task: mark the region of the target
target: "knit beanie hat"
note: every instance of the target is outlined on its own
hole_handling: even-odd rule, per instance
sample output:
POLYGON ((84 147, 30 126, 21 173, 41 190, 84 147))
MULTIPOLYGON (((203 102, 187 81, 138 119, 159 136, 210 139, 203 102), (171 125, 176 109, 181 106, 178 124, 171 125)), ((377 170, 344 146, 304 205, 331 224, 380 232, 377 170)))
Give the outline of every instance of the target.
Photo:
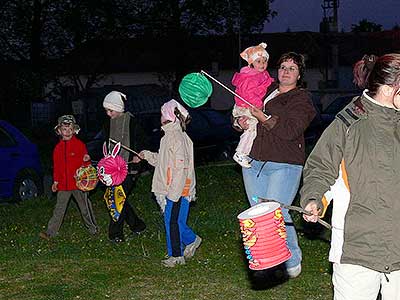
POLYGON ((249 65, 253 63, 257 58, 261 57, 265 57, 267 60, 268 62, 269 56, 269 55, 267 51, 265 50, 267 46, 267 44, 265 43, 261 43, 257 46, 252 46, 245 49, 240 55, 243 59, 247 61, 249 65))
POLYGON ((118 112, 124 112, 125 108, 124 100, 125 102, 126 100, 126 95, 120 92, 116 91, 111 92, 105 96, 103 103, 103 107, 106 109, 112 110, 118 112))

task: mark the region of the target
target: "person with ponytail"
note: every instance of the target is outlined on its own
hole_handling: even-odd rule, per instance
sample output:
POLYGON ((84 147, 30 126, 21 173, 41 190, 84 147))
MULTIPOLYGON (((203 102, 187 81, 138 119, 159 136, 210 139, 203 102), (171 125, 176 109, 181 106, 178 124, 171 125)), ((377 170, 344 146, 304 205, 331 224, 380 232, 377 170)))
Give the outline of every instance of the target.
POLYGON ((400 161, 400 54, 393 53, 379 56, 367 55, 354 65, 354 81, 359 87, 364 89, 361 95, 357 97, 339 113, 329 127, 325 130, 306 162, 303 173, 303 185, 301 189, 301 205, 304 209, 312 212, 312 216, 302 215, 306 221, 315 222, 323 216, 330 201, 333 200, 331 248, 328 259, 333 263, 333 274, 334 300, 376 300, 380 292, 383 300, 400 300, 400 240, 397 235, 400 230, 400 187, 399 183, 400 161))
MULTIPOLYGON (((164 104, 161 108, 161 128, 165 135, 161 138, 159 152, 153 152, 144 150, 139 153, 140 158, 148 161, 149 164, 155 167, 152 183, 152 190, 164 216, 168 257, 161 262, 163 266, 168 267, 185 264, 186 260, 193 257, 202 240, 187 224, 187 220, 189 214, 190 202, 195 199, 196 191, 196 183, 194 165, 193 143, 190 138, 186 133, 186 125, 190 120, 190 116, 187 110, 179 103, 173 99, 164 104)), ((137 158, 133 162, 140 162, 137 158)))

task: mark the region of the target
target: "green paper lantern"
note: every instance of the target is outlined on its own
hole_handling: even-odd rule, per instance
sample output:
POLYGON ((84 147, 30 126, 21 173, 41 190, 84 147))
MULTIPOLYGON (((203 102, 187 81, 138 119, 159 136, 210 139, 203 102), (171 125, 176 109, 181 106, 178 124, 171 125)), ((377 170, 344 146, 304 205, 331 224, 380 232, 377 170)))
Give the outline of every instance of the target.
POLYGON ((184 76, 179 86, 179 93, 182 99, 189 107, 194 108, 198 107, 206 103, 208 99, 212 93, 212 85, 208 79, 204 75, 200 73, 190 73, 184 76))

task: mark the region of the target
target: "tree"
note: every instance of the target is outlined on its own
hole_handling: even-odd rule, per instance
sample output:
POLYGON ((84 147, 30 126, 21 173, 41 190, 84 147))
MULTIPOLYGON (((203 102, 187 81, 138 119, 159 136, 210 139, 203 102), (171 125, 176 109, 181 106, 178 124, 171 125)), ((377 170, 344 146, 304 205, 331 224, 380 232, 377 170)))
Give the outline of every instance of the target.
POLYGON ((277 12, 270 10, 270 4, 275 0, 255 0, 250 2, 242 0, 150 0, 146 2, 149 8, 148 14, 143 16, 144 20, 144 30, 146 33, 151 32, 157 34, 165 34, 173 30, 180 30, 190 34, 213 34, 238 33, 239 29, 242 33, 260 32, 263 28, 264 22, 275 16, 277 12))
MULTIPOLYGON (((254 0, 250 2, 242 0, 79 0, 3 0, 0 4, 0 61, 11 61, 25 62, 33 76, 26 76, 39 80, 39 84, 35 84, 35 98, 43 92, 43 86, 58 74, 50 74, 46 68, 50 60, 62 59, 87 42, 98 39, 113 39, 117 38, 126 39, 141 35, 166 36, 175 41, 175 45, 185 45, 190 36, 198 34, 232 34, 258 32, 262 30, 264 22, 275 16, 276 12, 272 11, 268 5, 275 0, 254 0)), ((96 82, 98 75, 98 68, 84 86, 80 83, 79 89, 86 89, 96 82)), ((181 80, 178 75, 175 80, 181 80)))
POLYGON ((273 0, 255 0, 250 2, 242 0, 147 0, 148 14, 143 16, 143 32, 147 35, 151 35, 156 37, 167 36, 175 45, 179 46, 179 51, 176 49, 164 49, 176 67, 173 86, 176 89, 182 77, 188 71, 182 63, 182 53, 188 53, 187 47, 190 42, 190 38, 194 35, 222 34, 235 35, 246 33, 259 32, 263 29, 264 23, 276 15, 276 12, 272 11, 269 5, 273 0))
POLYGON ((2 51, 0 55, 0 60, 27 60, 38 66, 42 58, 54 58, 61 57, 84 42, 95 39, 120 38, 128 38, 137 35, 150 34, 155 36, 160 35, 168 35, 172 32, 184 32, 190 35, 195 34, 238 33, 239 29, 242 33, 261 32, 264 22, 275 16, 277 12, 271 11, 269 4, 275 0, 254 0, 250 2, 242 0, 96 0, 83 0, 79 1, 69 0, 4 0, 0 5, 0 44, 2 51))
POLYGON ((352 24, 351 27, 351 31, 354 32, 378 32, 382 31, 382 25, 367 20, 367 19, 363 19, 357 24, 352 24))
MULTIPOLYGON (((16 79, 13 85, 9 82, 7 87, 3 86, 1 90, 14 90, 16 95, 20 95, 23 102, 44 97, 43 88, 51 80, 57 79, 57 74, 49 74, 49 62, 55 59, 61 59, 86 42, 96 39, 126 37, 132 37, 131 33, 135 31, 135 26, 140 20, 140 15, 145 13, 138 8, 144 7, 145 1, 103 0, 84 0, 80 1, 68 0, 5 0, 0 3, 0 53, 0 62, 18 65, 18 69, 12 77, 16 79), (24 91, 30 91, 21 96, 21 86, 30 87, 24 91)), ((83 88, 88 88, 99 78, 97 74, 89 79, 83 88)), ((82 89, 82 84, 77 88, 82 89)))

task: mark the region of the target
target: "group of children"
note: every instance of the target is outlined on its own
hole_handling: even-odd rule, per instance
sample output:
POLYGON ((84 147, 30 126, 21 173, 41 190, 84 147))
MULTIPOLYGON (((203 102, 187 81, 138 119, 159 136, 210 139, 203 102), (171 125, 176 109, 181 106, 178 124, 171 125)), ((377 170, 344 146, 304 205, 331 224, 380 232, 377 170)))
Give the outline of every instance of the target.
MULTIPOLYGON (((194 167, 193 144, 186 132, 186 125, 190 120, 190 116, 185 108, 175 100, 170 100, 161 107, 161 127, 165 135, 161 138, 159 152, 142 151, 136 156, 122 148, 119 154, 128 163, 138 163, 142 160, 146 160, 151 165, 155 167, 152 184, 152 191, 163 213, 165 226, 168 258, 162 261, 163 265, 170 267, 185 263, 185 259, 192 257, 203 240, 187 225, 190 203, 195 197, 196 192, 195 187, 196 183, 194 167)), ((90 165, 90 157, 84 143, 76 137, 80 129, 73 115, 64 115, 59 118, 55 130, 60 139, 53 152, 53 178, 52 191, 57 193, 57 201, 46 231, 39 234, 41 238, 48 240, 57 235, 63 220, 71 195, 75 198, 86 226, 91 235, 96 235, 99 231, 87 193, 78 189, 74 178, 76 170, 82 166, 90 165)), ((251 149, 256 133, 257 120, 251 115, 251 107, 262 108, 263 104, 263 98, 269 85, 274 81, 266 70, 269 56, 266 50, 266 44, 262 43, 257 46, 247 48, 239 55, 250 64, 234 75, 232 82, 236 89, 236 93, 245 98, 245 102, 236 96, 233 117, 248 116, 249 127, 241 136, 234 158, 240 165, 246 168, 250 167, 248 155, 251 149)), ((127 148, 135 148, 139 146, 132 137, 137 125, 132 115, 125 111, 126 96, 122 93, 117 91, 111 91, 104 99, 103 106, 109 119, 103 130, 107 142, 110 138, 119 142, 127 148)), ((145 230, 146 225, 137 215, 129 202, 125 201, 118 220, 110 219, 108 234, 110 241, 117 244, 124 241, 123 229, 125 221, 132 231, 131 235, 137 234, 145 230)), ((122 185, 125 194, 129 195, 133 187, 133 174, 129 172, 122 185)))
MULTIPOLYGON (((187 110, 174 99, 161 106, 161 127, 165 134, 161 139, 159 152, 141 151, 138 156, 132 157, 130 152, 122 150, 120 154, 127 163, 138 163, 142 160, 147 160, 155 169, 152 185, 152 189, 164 215, 168 256, 162 263, 165 267, 173 267, 179 264, 185 264, 185 260, 193 257, 202 240, 187 224, 190 202, 195 199, 195 179, 193 151, 193 144, 185 130, 190 118, 187 110)), ((39 234, 41 238, 48 240, 57 235, 66 212, 71 195, 75 198, 86 226, 90 234, 96 235, 99 231, 87 193, 78 189, 74 178, 76 170, 82 166, 89 165, 91 159, 84 143, 76 137, 80 129, 73 115, 64 115, 59 118, 55 130, 60 139, 53 152, 53 178, 52 191, 57 193, 57 201, 46 231, 39 234)), ((136 125, 133 117, 129 112, 125 112, 125 106, 126 96, 119 92, 113 91, 104 98, 103 105, 110 120, 106 125, 105 131, 107 139, 113 139, 119 141, 127 148, 135 146, 131 135, 136 125)), ((123 228, 125 221, 134 235, 141 232, 146 228, 145 223, 137 216, 132 206, 126 200, 117 221, 111 218, 108 233, 110 241, 117 244, 124 241, 123 228)), ((133 187, 133 174, 128 174, 122 185, 127 196, 133 187)))

